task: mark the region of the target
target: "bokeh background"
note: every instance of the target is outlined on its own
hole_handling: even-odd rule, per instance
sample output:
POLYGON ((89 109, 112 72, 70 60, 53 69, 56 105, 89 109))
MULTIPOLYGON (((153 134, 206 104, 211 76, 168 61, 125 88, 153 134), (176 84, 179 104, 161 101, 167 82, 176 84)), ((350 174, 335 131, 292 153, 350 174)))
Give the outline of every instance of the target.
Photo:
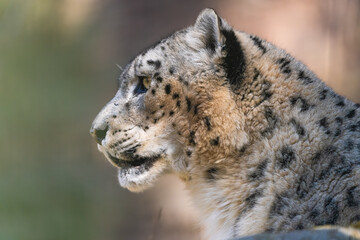
POLYGON ((197 225, 196 214, 181 182, 173 177, 165 177, 152 189, 140 194, 131 193, 119 187, 116 176, 116 171, 97 150, 96 145, 89 135, 91 122, 101 108, 116 93, 117 79, 120 71, 115 64, 125 66, 128 61, 148 46, 174 31, 192 24, 201 10, 206 7, 212 7, 235 28, 255 34, 285 49, 309 66, 315 73, 338 92, 355 101, 360 102, 360 0, 299 1, 291 0, 194 1, 186 0, 55 0, 0 0, 0 240, 31 239, 37 240, 68 239, 104 240, 135 239, 200 239, 201 228, 197 225))

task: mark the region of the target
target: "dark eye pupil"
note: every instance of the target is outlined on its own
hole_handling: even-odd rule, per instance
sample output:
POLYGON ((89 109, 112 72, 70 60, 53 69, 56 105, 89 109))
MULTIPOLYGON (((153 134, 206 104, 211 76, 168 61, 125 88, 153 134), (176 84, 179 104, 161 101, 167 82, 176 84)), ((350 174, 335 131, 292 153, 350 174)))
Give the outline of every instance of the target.
POLYGON ((147 90, 145 87, 143 83, 143 79, 141 79, 143 78, 139 79, 139 82, 134 91, 135 94, 142 94, 148 91, 147 90))

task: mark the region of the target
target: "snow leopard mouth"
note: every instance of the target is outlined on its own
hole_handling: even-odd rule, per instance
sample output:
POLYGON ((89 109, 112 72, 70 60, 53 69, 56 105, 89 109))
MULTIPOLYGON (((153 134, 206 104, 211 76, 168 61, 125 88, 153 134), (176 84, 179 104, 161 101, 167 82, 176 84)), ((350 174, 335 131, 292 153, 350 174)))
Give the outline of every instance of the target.
POLYGON ((117 167, 121 170, 125 170, 134 169, 143 171, 145 170, 149 170, 153 165, 161 156, 161 154, 153 155, 155 156, 146 157, 136 156, 132 156, 131 160, 123 160, 115 157, 108 153, 108 155, 107 153, 108 158, 112 164, 113 165, 117 167))

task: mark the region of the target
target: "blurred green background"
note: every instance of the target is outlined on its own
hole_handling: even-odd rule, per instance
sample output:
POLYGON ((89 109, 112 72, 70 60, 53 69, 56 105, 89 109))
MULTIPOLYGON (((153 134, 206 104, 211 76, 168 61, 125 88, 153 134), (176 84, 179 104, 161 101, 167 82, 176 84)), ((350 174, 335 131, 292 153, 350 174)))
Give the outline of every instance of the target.
POLYGON ((157 187, 140 194, 131 193, 119 187, 116 176, 116 171, 97 150, 96 145, 89 135, 91 122, 101 108, 115 94, 119 72, 116 64, 124 66, 130 59, 148 46, 170 33, 193 23, 202 8, 212 7, 235 28, 256 34, 284 48, 306 64, 338 92, 359 103, 360 77, 360 5, 358 0, 330 1, 294 1, 276 0, 220 1, 160 0, 156 1, 96 0, 0 0, 0 234, 0 239, 151 239, 200 239, 201 228, 196 224, 196 214, 191 207, 180 182, 171 177, 161 181, 157 187))

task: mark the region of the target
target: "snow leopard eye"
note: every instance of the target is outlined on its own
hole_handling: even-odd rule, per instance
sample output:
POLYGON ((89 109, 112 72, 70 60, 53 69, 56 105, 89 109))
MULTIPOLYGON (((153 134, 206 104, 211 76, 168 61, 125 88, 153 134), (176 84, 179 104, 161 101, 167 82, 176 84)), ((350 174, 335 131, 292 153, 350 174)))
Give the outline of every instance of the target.
POLYGON ((150 87, 151 81, 152 81, 151 77, 150 77, 146 76, 148 77, 143 77, 142 82, 143 80, 143 84, 146 89, 149 89, 150 87))
POLYGON ((146 93, 150 86, 151 82, 151 77, 145 76, 140 76, 138 77, 139 81, 134 91, 135 94, 141 94, 146 93))

